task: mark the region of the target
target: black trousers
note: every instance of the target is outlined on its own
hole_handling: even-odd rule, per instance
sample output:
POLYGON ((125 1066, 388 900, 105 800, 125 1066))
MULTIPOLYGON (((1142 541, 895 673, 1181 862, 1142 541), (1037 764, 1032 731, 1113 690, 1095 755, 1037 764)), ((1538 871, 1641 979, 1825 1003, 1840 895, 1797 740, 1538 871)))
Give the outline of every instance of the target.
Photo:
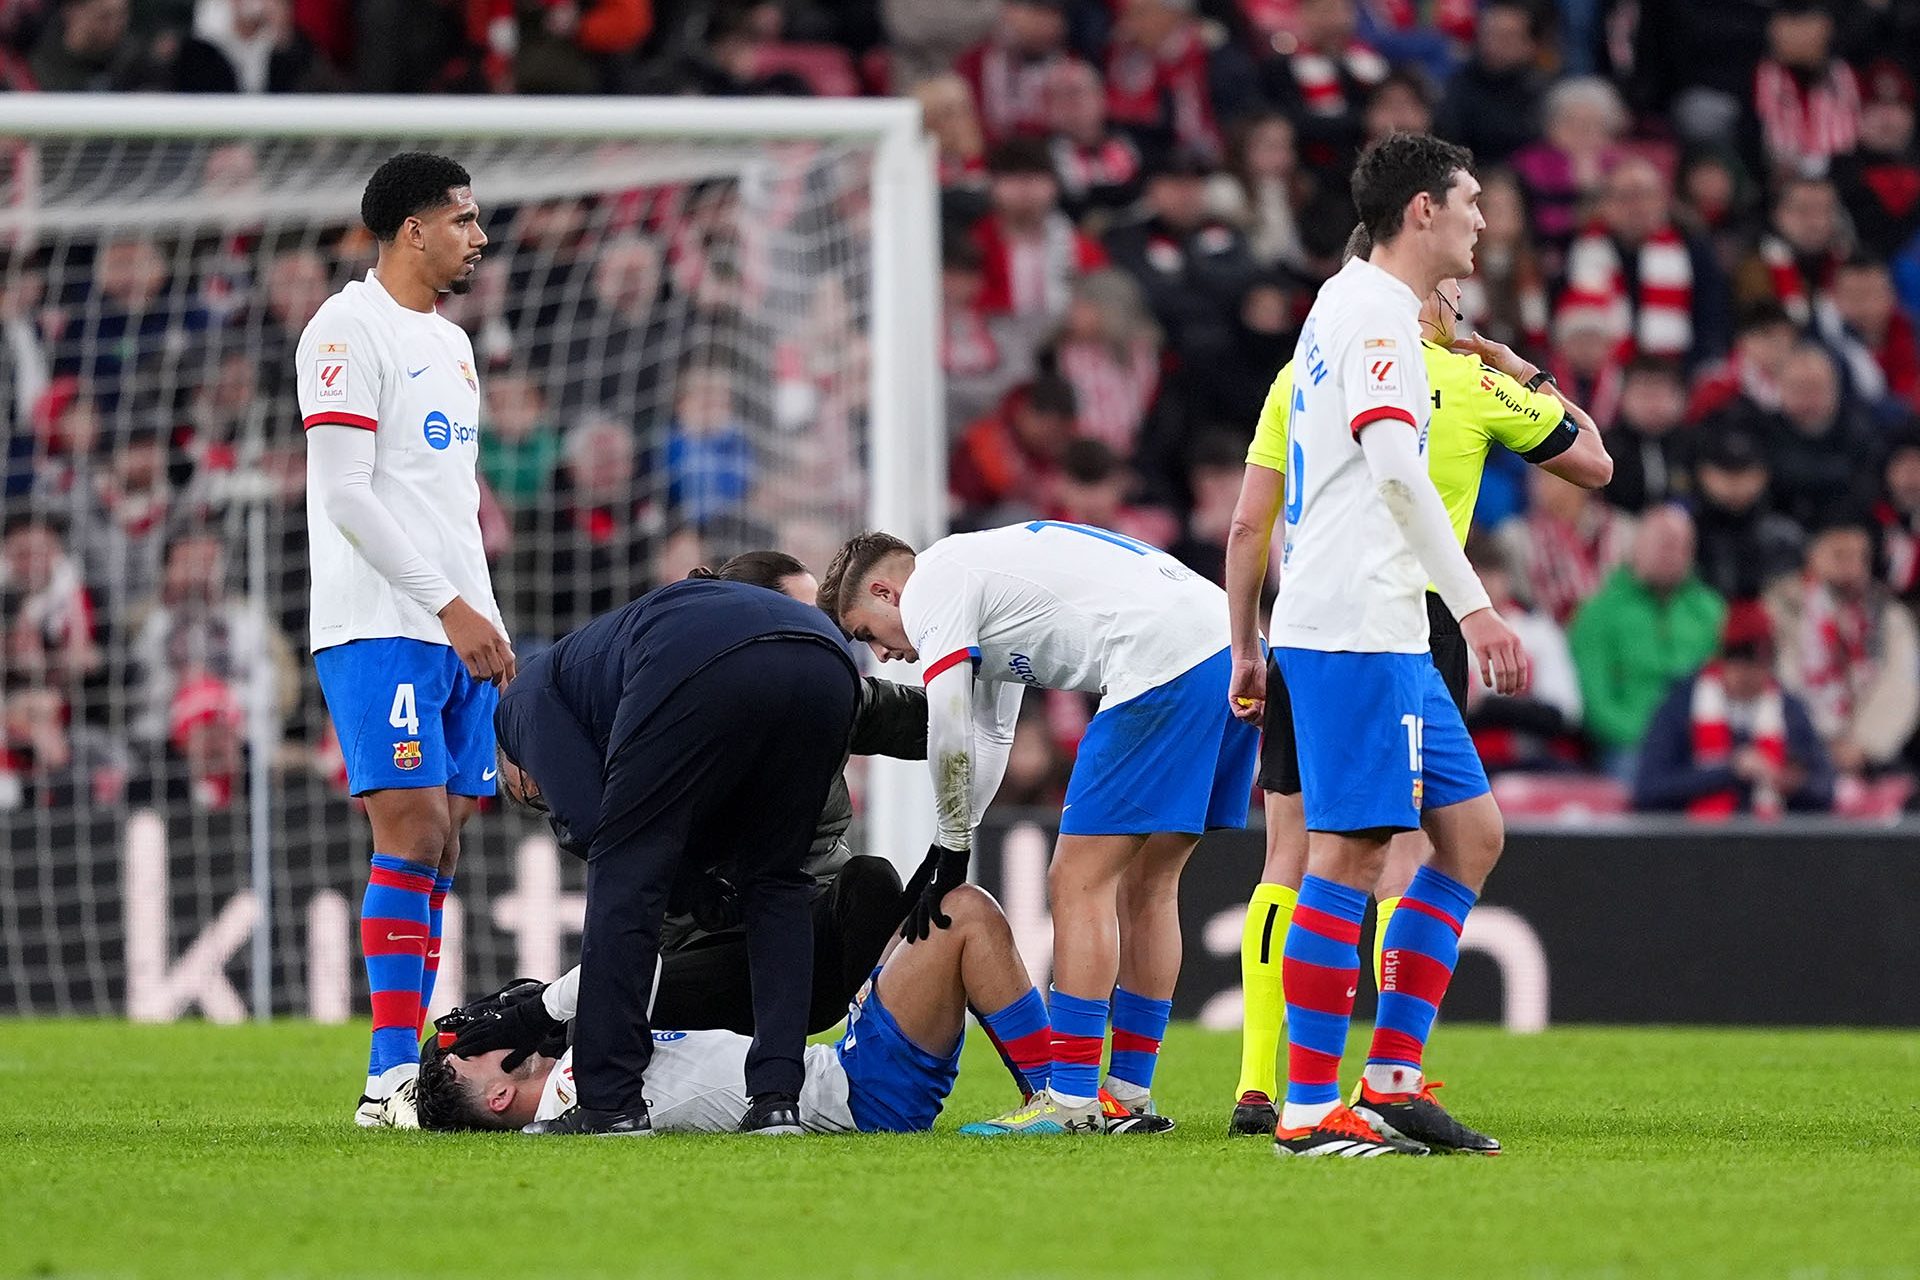
POLYGON ((812 879, 801 870, 821 811, 844 759, 857 700, 857 680, 847 660, 816 641, 768 639, 743 646, 717 659, 675 690, 628 741, 610 745, 596 855, 589 861, 573 1066, 580 1102, 589 1109, 638 1111, 644 1104, 643 1077, 653 1049, 647 1009, 668 893, 690 851, 728 850, 740 895, 754 1017, 745 1077, 748 1095, 800 1092, 812 983, 812 879))
MULTIPOLYGON (((806 1031, 813 1035, 831 1028, 845 1016, 851 1000, 879 960, 886 943, 904 920, 906 909, 900 877, 892 865, 882 858, 862 855, 850 858, 828 887, 816 893, 812 901, 813 977, 806 1031)), ((686 948, 663 953, 651 1023, 662 1028, 689 1030, 721 1029, 752 1035, 754 1018, 746 939, 737 929, 701 937, 686 948)))

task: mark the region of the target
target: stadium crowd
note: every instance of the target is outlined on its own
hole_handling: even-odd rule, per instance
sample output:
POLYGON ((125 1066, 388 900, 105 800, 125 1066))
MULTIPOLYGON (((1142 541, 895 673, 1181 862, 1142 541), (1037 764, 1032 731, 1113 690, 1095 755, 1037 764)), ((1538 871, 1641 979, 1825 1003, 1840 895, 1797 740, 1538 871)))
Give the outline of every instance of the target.
MULTIPOLYGON (((1582 802, 1718 815, 1736 808, 1886 813, 1908 802, 1920 752, 1920 149, 1915 136, 1920 7, 1888 0, 893 0, 735 4, 633 0, 7 0, 0 2, 0 83, 15 91, 913 94, 938 145, 942 196, 941 333, 954 528, 1046 517, 1099 524, 1160 544, 1217 581, 1246 446, 1267 388, 1354 222, 1344 178, 1365 142, 1396 130, 1431 130, 1476 152, 1487 224, 1463 298, 1467 323, 1540 365, 1602 425, 1615 480, 1590 494, 1501 455, 1489 464, 1469 553, 1536 656, 1529 696, 1479 699, 1471 724, 1491 772, 1592 779, 1582 802)), ((300 235, 138 236, 0 248, 0 414, 5 414, 5 530, 0 546, 0 808, 161 794, 216 807, 230 802, 243 771, 245 690, 271 688, 287 766, 327 768, 317 693, 292 655, 305 636, 303 457, 292 400, 291 348, 319 303, 370 259, 365 237, 342 225, 300 235), (272 608, 241 582, 244 506, 268 498, 272 608)), ((489 212, 490 262, 479 288, 447 304, 483 359, 485 520, 515 641, 548 641, 623 598, 730 551, 774 541, 817 566, 862 508, 857 446, 866 416, 862 304, 837 280, 808 281, 776 311, 740 233, 736 193, 716 183, 641 202, 551 201, 489 212)), ((1088 707, 1059 693, 1031 700, 1000 800, 1057 804, 1088 707)), ((210 152, 205 181, 245 182, 251 159, 238 145, 210 152)), ((857 229, 856 186, 827 180, 826 216, 857 229)))

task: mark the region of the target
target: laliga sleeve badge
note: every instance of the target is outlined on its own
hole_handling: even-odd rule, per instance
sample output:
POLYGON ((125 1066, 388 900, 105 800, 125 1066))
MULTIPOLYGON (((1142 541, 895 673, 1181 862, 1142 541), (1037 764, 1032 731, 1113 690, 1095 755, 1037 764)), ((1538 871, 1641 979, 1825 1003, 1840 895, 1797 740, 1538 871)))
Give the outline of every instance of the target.
POLYGON ((396 768, 405 771, 410 771, 418 768, 422 761, 420 743, 416 740, 394 743, 393 762, 396 768))

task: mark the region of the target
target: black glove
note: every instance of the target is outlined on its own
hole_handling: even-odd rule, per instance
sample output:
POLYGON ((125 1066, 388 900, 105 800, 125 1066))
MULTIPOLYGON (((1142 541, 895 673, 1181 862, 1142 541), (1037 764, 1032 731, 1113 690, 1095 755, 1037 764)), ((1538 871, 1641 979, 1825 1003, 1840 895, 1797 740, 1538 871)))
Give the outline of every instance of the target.
POLYGON ((950 890, 966 882, 970 855, 968 851, 956 851, 934 844, 907 886, 909 909, 900 936, 910 943, 930 937, 933 928, 949 928, 952 919, 939 911, 939 905, 950 890))
POLYGON ((452 1056, 469 1057, 501 1049, 510 1051, 502 1064, 505 1071, 513 1071, 565 1024, 547 1011, 543 1000, 544 984, 514 1000, 503 1000, 476 1016, 465 1020, 459 1026, 443 1026, 452 1016, 436 1021, 443 1045, 452 1056), (446 1034, 453 1033, 451 1044, 446 1044, 446 1034))
POLYGON ((742 911, 735 886, 715 871, 707 871, 690 888, 688 911, 697 927, 708 933, 718 933, 742 924, 742 911))

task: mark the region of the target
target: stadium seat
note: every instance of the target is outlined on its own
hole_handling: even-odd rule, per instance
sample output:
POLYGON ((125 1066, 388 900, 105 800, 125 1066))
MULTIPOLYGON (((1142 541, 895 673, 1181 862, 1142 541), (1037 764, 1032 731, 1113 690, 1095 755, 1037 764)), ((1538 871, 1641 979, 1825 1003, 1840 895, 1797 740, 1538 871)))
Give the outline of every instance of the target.
POLYGON ((1627 813, 1631 806, 1629 790, 1615 779, 1601 775, 1546 773, 1503 773, 1492 779, 1492 792, 1505 815, 1561 819, 1627 813))

